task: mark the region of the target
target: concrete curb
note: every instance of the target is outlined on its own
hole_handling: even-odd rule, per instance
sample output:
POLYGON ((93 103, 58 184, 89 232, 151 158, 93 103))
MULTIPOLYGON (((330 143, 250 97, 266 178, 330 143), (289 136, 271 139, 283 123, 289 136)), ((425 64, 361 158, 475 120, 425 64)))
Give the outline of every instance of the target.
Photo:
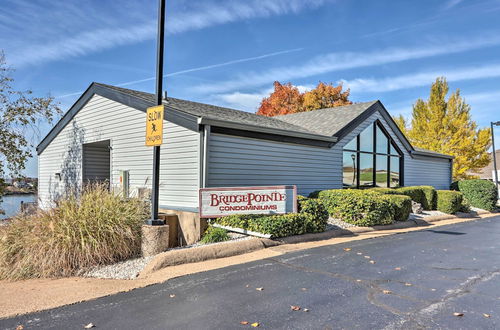
POLYGON ((189 263, 193 263, 213 259, 228 257, 250 252, 282 244, 279 242, 274 240, 262 238, 253 238, 244 240, 232 242, 228 242, 210 245, 183 249, 172 250, 161 253, 155 256, 152 261, 149 262, 139 275, 138 278, 143 278, 155 271, 171 266, 189 263))
POLYGON ((138 278, 144 278, 156 271, 171 266, 189 263, 194 263, 213 259, 229 257, 284 244, 293 244, 327 239, 344 236, 355 236, 364 233, 408 228, 422 226, 427 226, 432 223, 447 220, 465 218, 474 218, 481 219, 479 215, 494 214, 486 211, 478 211, 480 212, 462 213, 455 215, 448 215, 428 217, 425 220, 419 219, 412 221, 398 222, 394 224, 369 227, 355 227, 347 229, 333 230, 320 233, 315 233, 292 236, 277 239, 255 238, 232 242, 228 242, 204 246, 182 249, 166 251, 155 256, 140 273, 138 278))

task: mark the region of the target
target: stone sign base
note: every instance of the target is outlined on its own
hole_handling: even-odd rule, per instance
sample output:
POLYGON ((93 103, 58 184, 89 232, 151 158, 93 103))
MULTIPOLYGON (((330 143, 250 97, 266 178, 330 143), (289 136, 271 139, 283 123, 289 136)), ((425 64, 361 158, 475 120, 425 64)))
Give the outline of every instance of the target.
POLYGON ((142 256, 146 257, 158 254, 167 250, 169 246, 169 226, 167 225, 151 226, 153 225, 142 225, 142 241, 141 246, 142 256))

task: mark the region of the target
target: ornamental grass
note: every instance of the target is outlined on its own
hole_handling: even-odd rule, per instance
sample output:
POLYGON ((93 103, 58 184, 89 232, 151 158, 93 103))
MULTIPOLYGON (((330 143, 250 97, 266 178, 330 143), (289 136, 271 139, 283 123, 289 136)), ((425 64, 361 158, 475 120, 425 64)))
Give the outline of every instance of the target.
POLYGON ((70 276, 76 275, 93 266, 109 264, 140 255, 141 235, 141 226, 148 217, 149 211, 145 202, 136 198, 125 199, 115 193, 108 191, 107 185, 93 184, 86 187, 77 198, 74 193, 58 201, 56 208, 45 210, 40 210, 34 215, 21 215, 15 218, 0 233, 0 279, 17 279, 70 276))

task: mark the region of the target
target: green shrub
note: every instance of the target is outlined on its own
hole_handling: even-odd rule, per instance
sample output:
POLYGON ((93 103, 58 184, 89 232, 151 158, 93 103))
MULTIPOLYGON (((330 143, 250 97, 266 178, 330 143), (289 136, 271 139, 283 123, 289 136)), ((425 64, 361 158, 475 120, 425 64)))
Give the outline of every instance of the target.
POLYGON ((0 234, 0 278, 13 279, 66 276, 75 275, 79 270, 98 265, 109 264, 141 255, 141 226, 149 216, 148 206, 142 201, 134 198, 126 199, 109 191, 105 185, 93 185, 86 188, 79 197, 70 196, 59 201, 57 208, 41 211, 32 215, 22 215, 13 219, 0 234))
POLYGON ((408 196, 414 201, 421 204, 424 210, 430 210, 430 206, 428 202, 423 188, 415 186, 407 186, 409 187, 404 187, 398 188, 395 190, 399 194, 408 196))
POLYGON ((428 210, 436 210, 437 208, 437 192, 435 188, 431 186, 414 186, 423 190, 427 202, 428 208, 429 206, 428 210))
POLYGON ((227 230, 220 228, 209 226, 205 232, 200 242, 203 244, 214 243, 226 241, 230 239, 227 230))
POLYGON ((388 224, 393 223, 393 209, 390 202, 377 192, 368 190, 363 190, 340 189, 336 190, 327 190, 319 192, 318 196, 322 201, 331 216, 352 224, 359 226, 370 226, 388 224))
POLYGON ((475 179, 473 180, 465 180, 452 183, 451 189, 459 191, 464 195, 464 198, 471 206, 490 211, 494 211, 496 209, 496 205, 498 198, 498 192, 494 183, 490 181, 486 180, 475 179))
POLYGON ((374 188, 370 188, 369 190, 384 194, 395 194, 395 195, 399 194, 396 190, 392 188, 387 188, 378 187, 374 188))
POLYGON ((437 204, 437 209, 442 212, 450 214, 453 214, 460 211, 463 206, 463 197, 462 193, 456 191, 444 190, 437 190, 438 199, 437 204))
POLYGON ((273 237, 283 237, 303 234, 307 232, 307 225, 309 221, 312 221, 311 215, 304 213, 289 213, 291 214, 275 215, 231 215, 215 219, 214 222, 221 225, 235 228, 239 228, 264 234, 269 234, 273 237))
POLYGON ((305 213, 310 215, 306 222, 306 232, 310 233, 321 232, 325 230, 329 215, 321 200, 318 199, 308 198, 298 195, 298 213, 305 213))
POLYGON ((388 194, 382 196, 389 201, 393 210, 393 215, 394 215, 393 219, 396 221, 407 221, 412 210, 412 201, 409 196, 388 194))
POLYGON ((215 219, 214 222, 221 225, 235 228, 239 228, 264 234, 269 234, 273 237, 283 237, 308 233, 324 232, 329 215, 325 208, 320 200, 308 198, 302 196, 298 196, 298 213, 293 213, 281 215, 232 215, 215 219))

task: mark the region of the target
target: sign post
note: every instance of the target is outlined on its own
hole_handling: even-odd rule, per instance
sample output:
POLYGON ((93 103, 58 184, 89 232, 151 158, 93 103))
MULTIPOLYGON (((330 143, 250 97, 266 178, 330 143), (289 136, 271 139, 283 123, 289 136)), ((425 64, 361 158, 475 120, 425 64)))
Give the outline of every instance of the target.
MULTIPOLYGON (((158 219, 159 199, 159 180, 160 158, 160 145, 162 141, 163 129, 163 108, 162 97, 163 67, 164 45, 165 15, 165 4, 166 0, 159 0, 158 27, 157 52, 156 75, 156 103, 157 107, 148 108, 147 119, 147 133, 149 128, 152 135, 150 136, 153 149, 153 176, 152 185, 151 208, 151 219, 146 223, 150 225, 164 225, 163 221, 158 219), (160 134, 161 138, 158 140, 154 138, 155 134, 160 134), (157 125, 161 120, 161 130, 157 125), (152 116, 150 122, 149 118, 150 113, 152 116), (161 119, 157 118, 161 116, 161 119)), ((148 146, 148 133, 147 135, 146 144, 148 146)))

